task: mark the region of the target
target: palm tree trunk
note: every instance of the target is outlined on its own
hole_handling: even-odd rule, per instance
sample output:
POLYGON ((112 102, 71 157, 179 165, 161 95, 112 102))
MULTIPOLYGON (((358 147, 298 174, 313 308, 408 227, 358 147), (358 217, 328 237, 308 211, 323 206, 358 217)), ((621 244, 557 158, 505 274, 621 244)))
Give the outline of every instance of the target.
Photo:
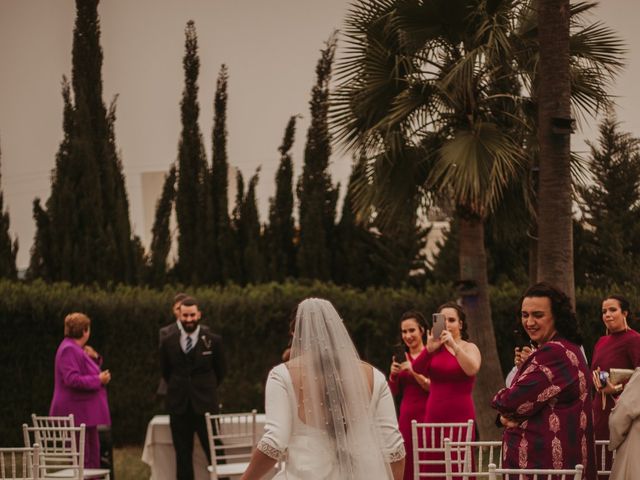
POLYGON ((484 225, 481 217, 459 216, 460 229, 459 234, 459 257, 460 279, 464 286, 471 287, 462 289, 462 300, 467 318, 467 328, 471 341, 477 345, 482 355, 482 363, 473 392, 478 427, 482 440, 497 439, 500 433, 494 423, 496 413, 490 406, 490 401, 498 390, 504 386, 503 377, 496 346, 489 299, 487 268, 487 261, 484 242, 484 225))
POLYGON ((550 282, 562 289, 573 299, 575 295, 573 263, 572 201, 572 187, 570 167, 570 126, 552 122, 552 119, 571 119, 570 98, 571 92, 569 55, 569 24, 570 0, 538 0, 538 30, 540 50, 538 96, 539 103, 538 118, 539 163, 538 226, 539 237, 538 244, 538 280, 550 282))

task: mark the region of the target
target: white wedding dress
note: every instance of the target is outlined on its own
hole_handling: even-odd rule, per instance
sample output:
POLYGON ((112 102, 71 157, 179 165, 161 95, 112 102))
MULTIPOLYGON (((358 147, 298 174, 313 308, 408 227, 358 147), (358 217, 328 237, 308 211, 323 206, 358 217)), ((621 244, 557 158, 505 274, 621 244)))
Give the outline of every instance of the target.
MULTIPOLYGON (((398 429, 393 400, 384 375, 373 367, 373 386, 370 402, 368 406, 369 418, 378 434, 380 451, 369 451, 372 447, 366 446, 367 451, 354 451, 359 447, 349 447, 351 459, 350 464, 358 464, 355 468, 350 466, 352 473, 343 473, 341 463, 338 459, 336 442, 327 431, 307 424, 300 419, 298 411, 298 401, 289 369, 284 363, 272 368, 267 381, 265 396, 266 423, 264 434, 256 447, 267 456, 284 462, 284 468, 276 475, 275 479, 300 480, 388 480, 390 476, 388 464, 402 459, 405 455, 404 443, 398 429)), ((352 430, 362 430, 358 432, 349 432, 356 438, 366 438, 358 435, 371 435, 371 424, 367 421, 368 425, 350 426, 352 430)))

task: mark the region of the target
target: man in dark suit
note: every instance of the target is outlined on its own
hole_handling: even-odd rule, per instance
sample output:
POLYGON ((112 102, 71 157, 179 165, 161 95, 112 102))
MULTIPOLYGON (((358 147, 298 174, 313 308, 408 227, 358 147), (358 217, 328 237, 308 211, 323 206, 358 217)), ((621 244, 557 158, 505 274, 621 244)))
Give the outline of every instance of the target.
MULTIPOLYGON (((174 297, 172 307, 172 313, 175 320, 159 329, 159 345, 161 345, 164 339, 173 333, 182 329, 180 321, 180 306, 183 300, 189 297, 186 293, 177 293, 174 297)), ((165 397, 167 390, 167 383, 161 375, 156 393, 157 397, 165 397)))
POLYGON ((209 461, 211 461, 204 412, 218 413, 217 386, 223 379, 225 372, 225 366, 221 337, 212 333, 207 327, 199 325, 201 314, 195 299, 188 297, 180 304, 180 320, 182 328, 172 331, 160 341, 160 359, 163 379, 167 382, 166 407, 170 416, 170 427, 176 455, 177 480, 194 480, 192 457, 194 432, 196 432, 209 461))

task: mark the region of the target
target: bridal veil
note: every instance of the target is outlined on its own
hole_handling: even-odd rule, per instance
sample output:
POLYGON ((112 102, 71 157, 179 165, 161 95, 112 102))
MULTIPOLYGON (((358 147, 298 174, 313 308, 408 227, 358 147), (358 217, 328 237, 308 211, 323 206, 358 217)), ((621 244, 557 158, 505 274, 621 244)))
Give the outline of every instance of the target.
POLYGON ((297 312, 289 362, 288 366, 296 398, 299 419, 335 445, 336 460, 340 474, 339 478, 354 480, 365 480, 385 478, 392 478, 391 470, 382 452, 382 441, 380 433, 372 420, 371 403, 371 383, 367 376, 371 369, 362 363, 351 339, 337 311, 328 300, 310 298, 300 303, 297 312))

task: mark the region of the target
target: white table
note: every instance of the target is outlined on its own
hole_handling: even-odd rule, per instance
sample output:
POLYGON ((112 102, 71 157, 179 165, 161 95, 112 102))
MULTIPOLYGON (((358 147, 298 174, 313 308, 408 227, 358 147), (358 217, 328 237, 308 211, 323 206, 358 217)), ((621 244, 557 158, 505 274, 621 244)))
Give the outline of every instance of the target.
MULTIPOLYGON (((142 461, 150 466, 151 472, 150 480, 175 480, 176 468, 175 452, 172 441, 168 415, 155 415, 148 425, 142 455, 142 461)), ((210 480, 207 470, 208 462, 198 439, 194 437, 194 444, 193 459, 195 480, 210 480)), ((256 414, 256 425, 259 437, 265 425, 265 414, 256 414)))

